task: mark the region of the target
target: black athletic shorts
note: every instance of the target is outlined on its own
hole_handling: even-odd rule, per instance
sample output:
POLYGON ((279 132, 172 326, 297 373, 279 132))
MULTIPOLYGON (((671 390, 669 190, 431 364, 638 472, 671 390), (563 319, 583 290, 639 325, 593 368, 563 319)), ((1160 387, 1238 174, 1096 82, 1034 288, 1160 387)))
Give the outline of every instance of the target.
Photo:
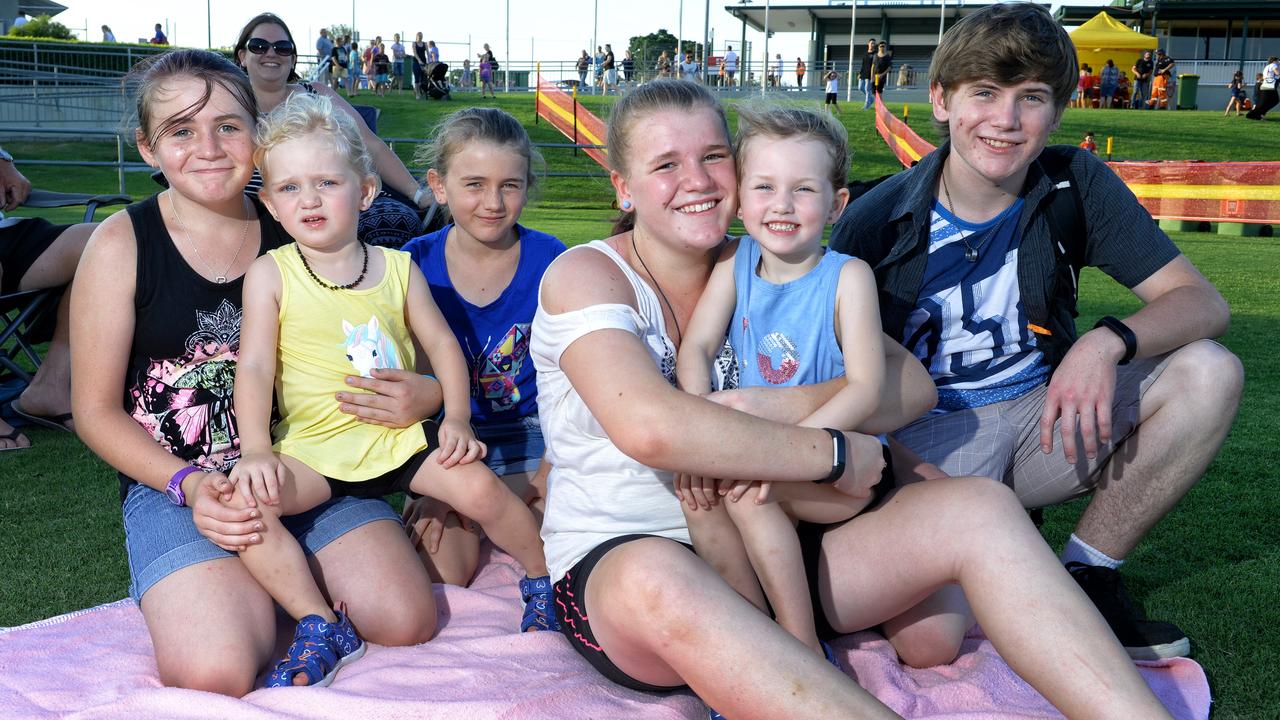
POLYGON ((438 432, 439 428, 436 422, 428 420, 422 423, 428 447, 415 454, 400 466, 373 478, 361 481, 344 481, 325 476, 333 497, 381 498, 396 492, 405 492, 414 498, 419 496, 408 489, 414 476, 430 454, 439 447, 438 432))
POLYGON ((3 276, 0 280, 0 293, 7 294, 17 291, 20 281, 35 262, 70 225, 55 225, 42 218, 19 218, 17 223, 0 228, 0 267, 3 271, 3 276))
MULTIPOLYGON (((842 634, 836 631, 830 624, 821 605, 818 584, 818 574, 822 539, 828 529, 840 525, 850 520, 845 520, 835 524, 818 524, 801 521, 797 525, 797 534, 800 541, 803 561, 809 588, 816 633, 820 640, 828 641, 842 634)), ((873 488, 872 501, 863 512, 878 506, 896 485, 891 455, 887 445, 882 445, 882 451, 885 462, 880 483, 873 488)))
MULTIPOLYGON (((645 692, 665 692, 678 689, 685 686, 655 686, 632 678, 613 664, 593 634, 585 607, 585 591, 591 572, 599 561, 611 550, 626 543, 657 536, 642 534, 630 534, 612 538, 595 547, 554 585, 555 609, 561 632, 569 639, 571 646, 603 676, 618 685, 645 692)), ((817 572, 823 534, 830 527, 840 524, 826 525, 800 522, 797 528, 818 637, 825 641, 840 635, 830 625, 821 606, 818 590, 817 572)), ((892 463, 888 448, 884 445, 883 450, 886 465, 882 473, 882 481, 874 487, 872 501, 867 508, 877 506, 894 487, 892 463)), ((693 552, 693 546, 679 543, 693 552)))

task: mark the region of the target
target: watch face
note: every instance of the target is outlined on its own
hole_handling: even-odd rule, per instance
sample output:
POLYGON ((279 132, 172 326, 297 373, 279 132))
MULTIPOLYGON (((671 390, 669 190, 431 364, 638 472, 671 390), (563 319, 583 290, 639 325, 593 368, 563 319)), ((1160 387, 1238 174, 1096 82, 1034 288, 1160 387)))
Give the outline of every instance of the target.
POLYGON ((169 499, 176 505, 181 506, 185 506, 185 496, 180 487, 176 487, 173 485, 167 485, 165 492, 169 499))

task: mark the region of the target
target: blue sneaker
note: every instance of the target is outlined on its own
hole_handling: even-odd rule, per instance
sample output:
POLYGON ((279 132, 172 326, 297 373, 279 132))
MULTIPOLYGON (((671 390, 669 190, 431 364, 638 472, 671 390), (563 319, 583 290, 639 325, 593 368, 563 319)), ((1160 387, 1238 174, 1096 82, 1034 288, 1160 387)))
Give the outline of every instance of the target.
POLYGON ((827 642, 820 642, 826 660, 834 666, 837 670, 844 671, 842 665, 837 657, 835 656, 833 648, 827 642))
POLYGON ((537 631, 557 631, 559 627, 553 608, 553 587, 548 575, 535 578, 526 578, 520 581, 519 585, 522 597, 525 604, 523 616, 520 628, 520 632, 537 631))
POLYGON ((330 684, 341 667, 362 657, 366 650, 366 644, 356 633, 346 614, 340 610, 336 610, 338 621, 333 624, 316 615, 310 615, 299 620, 294 639, 285 656, 276 666, 266 680, 266 687, 294 687, 294 678, 302 672, 308 680, 306 687, 324 687, 330 684))

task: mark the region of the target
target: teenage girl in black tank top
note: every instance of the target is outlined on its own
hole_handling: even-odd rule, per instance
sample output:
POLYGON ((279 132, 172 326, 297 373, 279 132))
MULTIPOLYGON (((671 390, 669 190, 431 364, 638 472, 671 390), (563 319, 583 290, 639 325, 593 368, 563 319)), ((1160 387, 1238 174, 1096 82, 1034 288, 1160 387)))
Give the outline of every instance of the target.
MULTIPOLYGON (((243 275, 220 284, 197 273, 179 251, 163 222, 158 195, 126 208, 137 243, 136 283, 134 304, 136 323, 127 369, 124 408, 167 451, 206 470, 228 472, 240 455, 231 401, 235 366, 239 345, 243 275)), ((255 198, 254 205, 260 225, 260 239, 250 239, 243 251, 256 257, 291 240, 255 198)), ((121 500, 134 481, 121 473, 121 500)))

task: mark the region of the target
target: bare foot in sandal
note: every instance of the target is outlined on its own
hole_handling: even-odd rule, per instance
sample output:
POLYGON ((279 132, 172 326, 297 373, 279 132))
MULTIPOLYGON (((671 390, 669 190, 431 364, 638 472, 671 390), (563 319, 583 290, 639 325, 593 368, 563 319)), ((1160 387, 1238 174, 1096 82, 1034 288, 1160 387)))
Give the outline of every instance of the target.
POLYGON ((25 435, 4 421, 0 419, 0 452, 25 449, 30 447, 30 441, 25 435))

